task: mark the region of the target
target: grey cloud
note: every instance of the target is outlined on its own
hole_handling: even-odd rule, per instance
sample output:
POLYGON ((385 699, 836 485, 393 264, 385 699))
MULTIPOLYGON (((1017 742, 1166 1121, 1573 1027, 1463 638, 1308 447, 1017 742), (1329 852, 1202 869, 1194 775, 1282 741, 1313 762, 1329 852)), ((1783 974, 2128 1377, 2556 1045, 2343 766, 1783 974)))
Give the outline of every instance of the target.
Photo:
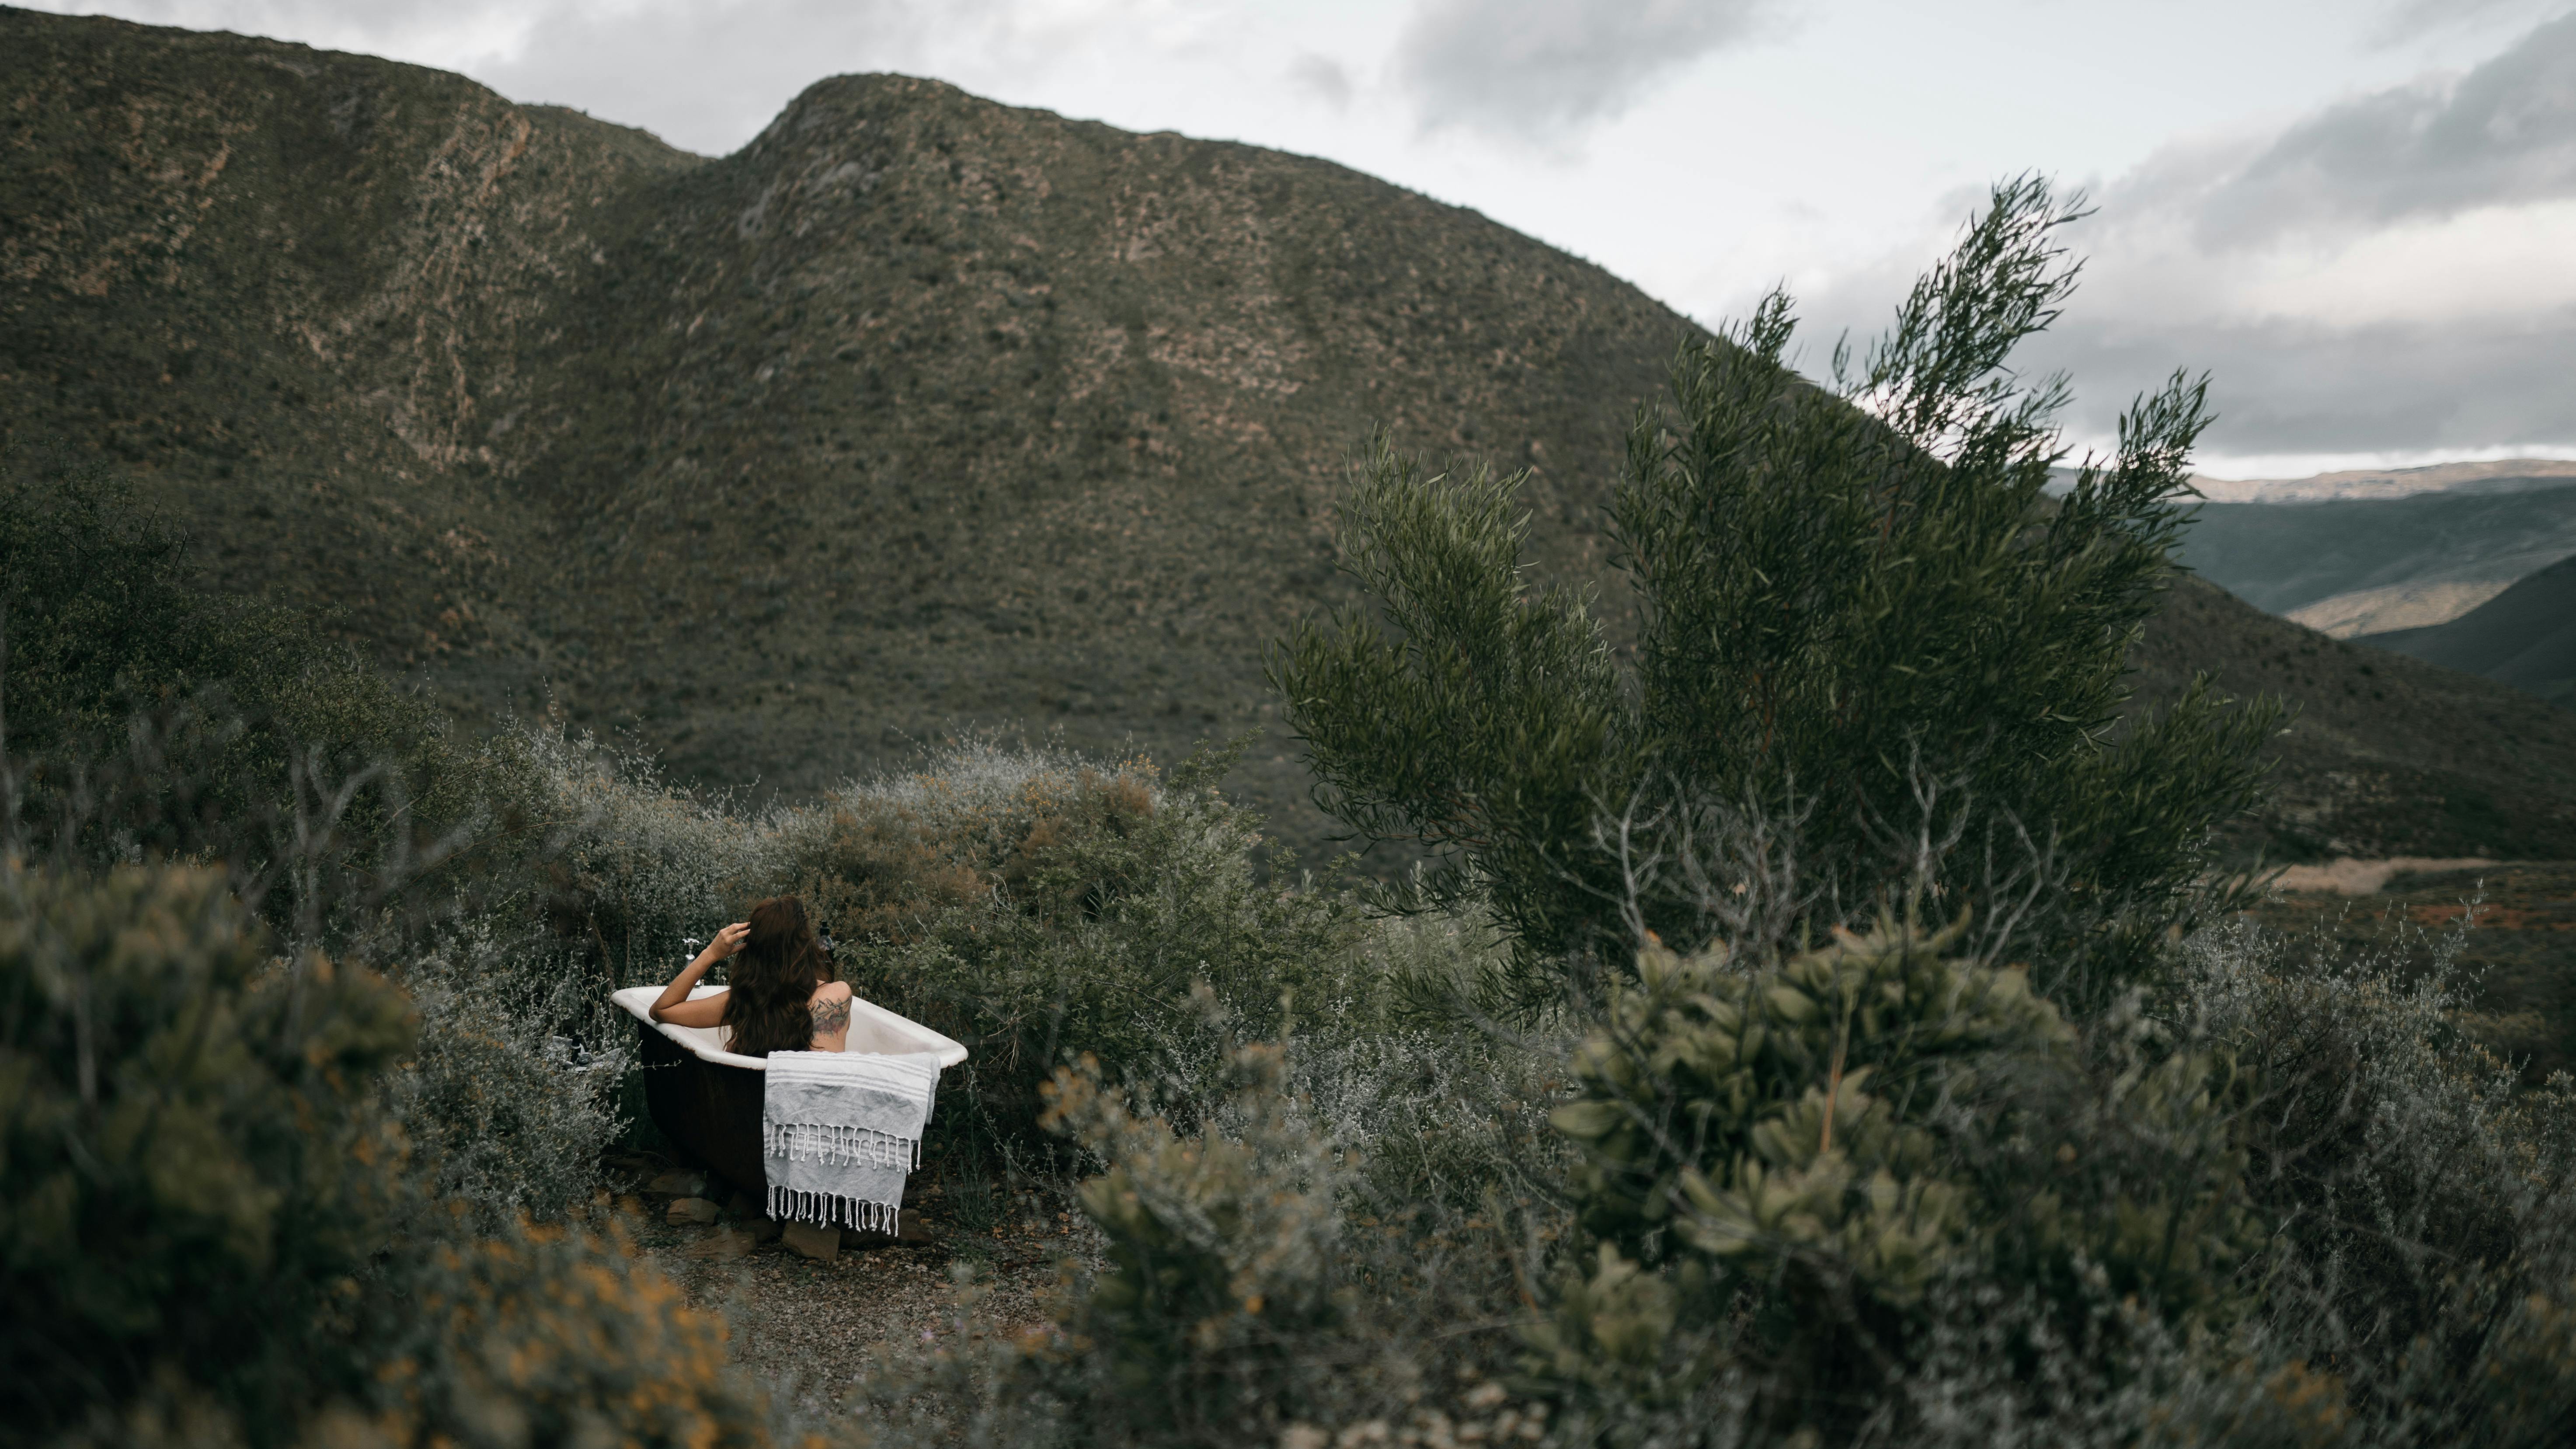
POLYGON ((2106 436, 2132 397, 2161 385, 2177 368, 2212 374, 2211 405, 2220 418, 2203 440, 2203 453, 2254 454, 2395 451, 2576 445, 2576 411, 2566 381, 2576 374, 2576 307, 2530 318, 2380 324, 2342 329, 2280 320, 2174 325, 2084 316, 2081 294, 2059 326, 2029 344, 2017 362, 2039 370, 2062 369, 2073 378, 2078 400, 2065 420, 2077 433, 2106 436))
POLYGON ((2217 247, 2257 245, 2292 231, 2376 226, 2411 217, 2441 217, 2482 206, 2543 201, 2576 195, 2576 13, 2535 28, 2506 51, 2449 83, 2414 84, 2337 104, 2299 122, 2213 177, 2210 154, 2168 156, 2103 198, 2106 211, 2190 208, 2202 244, 2217 247))
MULTIPOLYGON (((2164 255, 2165 287, 2190 286, 2192 276, 2220 277, 2250 252, 2295 237, 2349 242, 2401 223, 2576 197, 2576 13, 2532 29, 2499 55, 2452 79, 2400 87, 2330 106, 2231 153, 2175 150, 2102 191, 2100 211, 2080 240, 2110 269, 2164 255), (2193 265, 2174 270, 2167 247, 2188 248, 2193 265)), ((2153 292, 2119 295, 2118 315, 2087 311, 2081 292, 2056 331, 2033 344, 2031 361, 2068 370, 2081 390, 2075 425, 2104 433, 2129 397, 2180 367, 2211 372, 2218 422, 2204 447, 2232 454, 2437 449, 2576 443, 2576 309, 2338 325, 2284 317, 2212 319, 2197 305, 2160 313, 2153 292)))
MULTIPOLYGON (((2576 445, 2576 305, 2514 316, 2477 316, 2340 325, 2282 317, 2211 317, 2198 307, 2158 308, 2156 295, 2131 295, 2112 306, 2111 276, 2096 274, 2099 287, 2080 287, 2057 323, 2018 350, 2012 364, 2030 378, 2063 371, 2071 380, 2075 400, 2060 420, 2076 437, 2109 437, 2132 399, 2158 388, 2177 370, 2209 374, 2216 423, 2202 441, 2204 455, 2430 451, 2525 446, 2563 451, 2576 445)), ((1890 257, 1846 273, 1812 296, 1800 296, 1799 366, 1820 374, 1838 331, 1847 330, 1856 352, 1888 325, 1895 303, 1935 247, 1916 257, 1890 257)), ((2099 217, 2087 228, 2118 224, 2116 214, 2099 217)), ((2094 238, 2078 236, 2073 244, 2082 253, 2094 238)))
MULTIPOLYGON (((2105 437, 2128 402, 2180 369, 2210 372, 2216 422, 2203 451, 2226 455, 2576 446, 2576 306, 2345 323, 2265 313, 2258 295, 2232 316, 2206 305, 2211 290, 2230 295, 2238 270, 2324 244, 2323 255, 2395 225, 2486 207, 2527 206, 2576 195, 2576 14, 2533 29, 2494 59, 2450 80, 2401 87, 2324 108, 2269 134, 2170 149, 2095 193, 2099 210, 2069 240, 2090 257, 2089 278, 2054 329, 2029 343, 2014 362, 2032 374, 2063 370, 2073 379, 2077 400, 2064 420, 2077 435, 2105 437)), ((1889 306, 1935 247, 1847 272, 1803 309, 1820 323, 1811 352, 1848 324, 1858 340, 1885 325, 1889 306)))
POLYGON ((2387 5, 2379 23, 2379 42, 2391 45, 2401 44, 2428 34, 2482 23, 2501 13, 2528 17, 2557 8, 2561 0, 2395 0, 2387 5))
POLYGON ((1395 72, 1417 102, 1426 127, 1464 126, 1551 146, 1589 122, 1612 118, 1626 109, 1656 79, 1720 47, 1749 38, 1769 7, 1765 0, 1421 0, 1398 41, 1395 72))
POLYGON ((1328 57, 1309 52, 1301 55, 1288 69, 1288 78, 1296 87, 1325 101, 1337 110, 1346 108, 1354 92, 1353 82, 1344 67, 1328 57))
POLYGON ((515 56, 443 60, 515 100, 573 105, 606 119, 647 129, 686 149, 717 154, 743 145, 805 86, 834 73, 883 69, 932 70, 938 51, 1011 56, 1044 51, 1041 39, 1019 31, 1007 0, 756 0, 720 5, 698 0, 646 0, 639 5, 600 0, 212 0, 115 0, 115 12, 143 21, 304 39, 324 47, 382 51, 423 35, 525 27, 515 56))
MULTIPOLYGON (((763 4, 718 8, 676 0, 609 13, 578 3, 553 3, 532 28, 516 60, 473 67, 476 78, 519 100, 574 104, 606 119, 643 127, 686 149, 719 154, 744 144, 805 87, 831 74, 918 67, 929 28, 925 8, 895 0, 769 0, 763 4)), ((972 22, 981 6, 953 6, 945 23, 972 22)))

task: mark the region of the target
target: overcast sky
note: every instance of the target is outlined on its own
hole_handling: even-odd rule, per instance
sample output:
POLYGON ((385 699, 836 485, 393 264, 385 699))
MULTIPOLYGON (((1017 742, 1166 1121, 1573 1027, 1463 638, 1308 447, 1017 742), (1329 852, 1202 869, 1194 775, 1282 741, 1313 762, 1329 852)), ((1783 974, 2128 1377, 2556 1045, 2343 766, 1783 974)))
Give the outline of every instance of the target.
POLYGON ((2100 210, 2077 230, 2088 282, 2032 360, 2075 375, 2074 439, 2096 441, 2131 394, 2179 366, 2212 371, 2221 421, 2205 439, 2203 470, 2240 478, 2479 456, 2576 456, 2576 0, 1010 0, 31 0, 39 8, 274 36, 460 70, 521 101, 568 103, 713 155, 741 146, 804 86, 828 74, 888 70, 943 78, 984 96, 1129 127, 1243 141, 1328 157, 1488 215, 1605 266, 1712 325, 1784 280, 1802 300, 1809 360, 1821 362, 1838 328, 1870 331, 1996 177, 2034 168, 2090 193, 2100 210))

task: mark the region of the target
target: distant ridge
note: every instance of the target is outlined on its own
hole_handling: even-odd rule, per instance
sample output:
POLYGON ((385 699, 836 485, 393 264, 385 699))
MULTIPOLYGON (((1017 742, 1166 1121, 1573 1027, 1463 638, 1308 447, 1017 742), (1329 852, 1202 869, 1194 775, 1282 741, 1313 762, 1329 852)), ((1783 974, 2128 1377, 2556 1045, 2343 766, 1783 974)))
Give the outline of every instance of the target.
POLYGON ((2571 557, 2524 578, 2479 607, 2443 625, 2362 636, 2356 641, 2511 685, 2560 704, 2576 705, 2576 557, 2571 557))
POLYGON ((2237 503, 2281 503, 2372 498, 2391 499, 2429 492, 2505 492, 2576 479, 2576 460, 2524 458, 2508 460, 2427 465, 2412 468, 2347 470, 2294 479, 2231 480, 2195 475, 2193 485, 2210 501, 2237 503))
POLYGON ((2576 478, 2528 480, 2532 486, 2509 491, 2448 490, 2395 497, 2364 496, 2295 503, 2206 503, 2199 506, 2181 546, 2184 563, 2260 607, 2327 627, 2317 616, 2399 606, 2411 595, 2421 601, 2434 585, 2469 586, 2451 594, 2461 613, 2520 578, 2576 551, 2576 478))

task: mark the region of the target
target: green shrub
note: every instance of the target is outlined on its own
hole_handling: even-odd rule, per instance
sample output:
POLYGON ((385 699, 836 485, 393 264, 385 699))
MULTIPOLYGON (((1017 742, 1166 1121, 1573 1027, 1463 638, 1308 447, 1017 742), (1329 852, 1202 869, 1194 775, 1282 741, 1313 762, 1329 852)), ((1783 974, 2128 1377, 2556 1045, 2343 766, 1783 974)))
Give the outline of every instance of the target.
POLYGON ((736 814, 727 798, 703 799, 664 780, 650 761, 551 729, 530 728, 514 736, 532 766, 524 814, 544 834, 547 849, 534 863, 523 907, 572 967, 601 990, 667 980, 691 954, 687 938, 707 939, 756 899, 788 888, 797 881, 799 858, 812 852, 822 819, 814 809, 785 807, 736 814))
POLYGON ((2028 385, 2008 366, 2012 348, 2055 316, 2076 272, 2051 239, 2076 213, 2029 179, 2001 186, 1951 257, 1915 285, 1888 333, 1829 395, 1795 376, 1784 360, 1795 322, 1779 294, 1726 339, 1680 349, 1668 409, 1640 408, 1611 515, 1642 623, 1628 669, 1579 594, 1527 584, 1512 480, 1469 469, 1433 477, 1379 441, 1346 508, 1345 556, 1371 600, 1283 643, 1271 671, 1337 815, 1365 839, 1415 842, 1440 861, 1399 904, 1487 901, 1519 946, 1498 998, 1529 1012, 1598 989, 1597 974, 1622 970, 1640 926, 1687 945, 1713 936, 1709 898, 1675 865, 1712 809, 1801 822, 1811 930, 1867 923, 1924 859, 1912 834, 1928 789, 1949 791, 1931 829, 1972 843, 1937 884, 2022 941, 2015 953, 2075 975, 2043 989, 2099 1010, 2143 969, 2162 930, 2198 909, 2216 827, 2252 800, 2273 709, 2233 711, 2200 689, 2160 717, 2116 730, 2127 654, 2168 579, 2190 447, 2205 422, 2202 387, 2178 378, 2123 418, 2116 461, 2086 464, 2062 500, 2042 492, 2063 453, 2048 420, 2066 394, 2061 380, 2028 385), (2022 876, 1975 865, 2045 858, 2065 888, 2028 901, 2022 876))
MULTIPOLYGON (((1650 946, 1574 1060, 1583 1093, 1553 1119, 1589 1149, 1572 1182, 1599 1254, 1534 1339, 1548 1371, 1576 1388, 1625 1397, 1683 1394, 1727 1366, 1743 1369, 1758 1418, 1777 1428, 1847 1428, 1890 1394, 1931 1323, 1926 1301, 1941 1283, 1983 1282, 2047 1307, 2049 1338, 2072 1339, 2105 1302, 2129 1302, 2179 1336, 2227 1327, 2250 1309, 2234 1271, 2264 1240, 2239 1183, 2231 1065, 2224 1054, 2154 1042, 2094 1054, 2018 971, 1951 956, 1961 925, 1930 933, 1887 922, 1767 969, 1710 950, 1687 958, 1650 946)), ((2038 1337, 2004 1348, 2025 1362, 2039 1351, 2038 1337)))
POLYGON ((174 1373, 253 1422, 289 1418, 317 1368, 346 1359, 338 1345, 356 1307, 353 1289, 401 1206, 401 1139, 371 1096, 375 1075, 411 1043, 413 1027, 402 995, 374 977, 314 958, 278 961, 212 872, 128 869, 92 881, 7 868, 0 880, 0 1136, 10 1190, 0 1198, 0 1252, 7 1253, 0 1408, 15 1429, 42 1440, 174 1373))
MULTIPOLYGON (((1237 1044, 1211 991, 1198 991, 1191 1008, 1219 1066, 1153 1083, 1164 1111, 1149 1110, 1087 1060, 1049 1082, 1047 1122, 1102 1168, 1077 1194, 1097 1239, 1097 1268, 1075 1272, 1051 1330, 1016 1343, 885 1367, 861 1388, 859 1429, 869 1443, 1087 1443, 1194 1444, 1260 1442, 1452 1442, 1459 1431, 1538 1429, 1548 1410, 1495 1384, 1515 1352, 1509 1328, 1538 1243, 1515 1238, 1532 1220, 1487 1192, 1480 1212, 1408 1195, 1421 1180, 1410 1166, 1373 1181, 1377 1163, 1342 1131, 1354 1122, 1459 1131, 1464 1142, 1425 1155, 1458 1167, 1499 1134, 1475 1115, 1484 1093, 1443 1078, 1411 1034, 1341 1052, 1327 1042, 1237 1044), (1336 1102, 1337 1129, 1307 1089, 1320 1088, 1336 1102), (1392 1064, 1391 1078, 1352 1074, 1392 1064)), ((1489 1186, 1510 1174, 1491 1162, 1470 1174, 1489 1186)))
POLYGON ((321 1412, 314 1437, 351 1446, 462 1444, 507 1449, 556 1444, 629 1444, 686 1449, 749 1449, 772 1440, 772 1406, 729 1359, 725 1320, 688 1304, 681 1289, 638 1258, 620 1226, 612 1222, 603 1233, 577 1225, 442 1243, 417 1252, 403 1264, 398 1291, 379 1299, 369 1351, 374 1367, 364 1388, 321 1412))
POLYGON ((2576 1352, 2569 1311, 2576 1302, 2576 1082, 2562 1076, 2529 1090, 2467 1030, 2449 964, 2461 937, 2439 944, 2430 974, 2410 972, 2402 939, 2354 958, 2319 958, 2317 942, 2299 942, 2244 923, 2191 940, 2174 991, 2197 1006, 2265 1088, 2243 1131, 2253 1199, 2279 1227, 2258 1263, 2265 1289, 2263 1325, 2276 1358, 2333 1364, 2347 1385, 2360 1442, 2545 1443, 2576 1411, 2576 1380, 2554 1369, 2576 1352))
POLYGON ((1251 1034, 1275 1031, 1285 997, 1318 1002, 1369 989, 1348 974, 1364 932, 1359 916, 1330 892, 1262 884, 1251 861, 1258 821, 1214 792, 1212 764, 1183 768, 1168 785, 1142 760, 1103 770, 1061 752, 970 745, 932 760, 928 769, 845 791, 831 801, 832 828, 803 866, 808 887, 844 939, 839 959, 858 993, 964 1041, 976 1055, 954 1084, 972 1095, 948 1130, 987 1127, 1001 1139, 1034 1145, 1038 1087, 1058 1066, 1089 1053, 1115 1077, 1153 1073, 1165 1044, 1185 1026, 1192 986, 1206 983, 1251 1034))
POLYGON ((1138 1423, 1169 1421, 1200 1431, 1259 1417, 1284 1391, 1293 1353, 1337 1329, 1351 1305, 1336 1283, 1337 1188, 1344 1166, 1287 1093, 1284 1055, 1277 1046, 1255 1045, 1231 1053, 1237 1085, 1228 1133, 1211 1128, 1183 1138, 1160 1117, 1142 1117, 1101 1084, 1096 1063, 1060 1073, 1049 1085, 1048 1125, 1077 1137, 1110 1166, 1081 1188, 1080 1202, 1107 1240, 1106 1270, 1067 1329, 1104 1346, 1115 1400, 1128 1402, 1138 1423))
POLYGON ((427 1197, 401 1131, 378 1097, 384 1071, 413 1044, 415 1024, 402 992, 316 955, 282 958, 212 870, 124 869, 93 878, 11 868, 0 870, 0 1164, 11 1189, 0 1201, 0 1409, 20 1442, 517 1446, 571 1441, 706 1446, 767 1442, 769 1408, 724 1363, 722 1321, 692 1309, 609 1228, 477 1231, 482 1218, 427 1197))
POLYGON ((412 998, 422 1025, 417 1045, 385 1080, 385 1094, 417 1150, 428 1191, 440 1203, 469 1208, 485 1231, 495 1231, 523 1217, 550 1222, 586 1202, 599 1185, 601 1156, 626 1130, 618 1096, 636 1055, 633 1021, 606 1001, 534 931, 503 938, 489 919, 437 932, 406 950, 396 978, 412 998))

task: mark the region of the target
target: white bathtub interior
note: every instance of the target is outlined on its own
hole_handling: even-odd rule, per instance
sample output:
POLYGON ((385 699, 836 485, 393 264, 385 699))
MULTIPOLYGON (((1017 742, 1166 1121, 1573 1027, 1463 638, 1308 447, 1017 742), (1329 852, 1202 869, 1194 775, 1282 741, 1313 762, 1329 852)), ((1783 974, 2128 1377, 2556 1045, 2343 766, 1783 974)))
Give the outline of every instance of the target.
MULTIPOLYGON (((917 1022, 854 995, 846 1051, 894 1055, 935 1053, 942 1068, 955 1067, 969 1056, 965 1046, 917 1022)), ((706 1062, 765 1071, 766 1058, 737 1054, 725 1049, 730 1027, 694 1028, 651 1021, 650 1010, 663 988, 642 985, 613 992, 613 1002, 706 1062)), ((723 992, 726 988, 701 985, 691 989, 691 1001, 723 992)))

